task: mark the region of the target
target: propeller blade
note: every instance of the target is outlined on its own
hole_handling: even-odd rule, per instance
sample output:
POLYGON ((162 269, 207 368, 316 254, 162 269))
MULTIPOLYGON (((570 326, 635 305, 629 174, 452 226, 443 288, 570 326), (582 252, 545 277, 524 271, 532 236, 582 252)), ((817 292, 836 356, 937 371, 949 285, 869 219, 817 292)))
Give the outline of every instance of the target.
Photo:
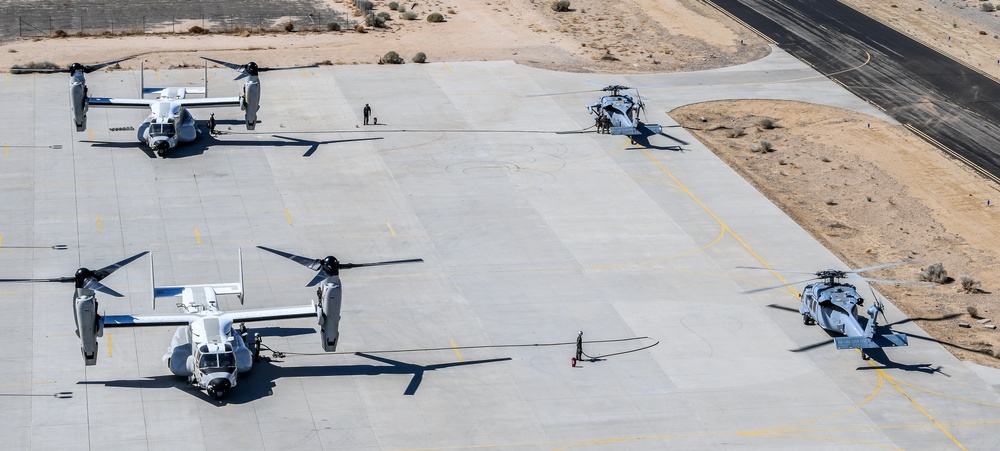
POLYGON ((421 262, 425 261, 421 258, 414 258, 416 259, 411 259, 388 261, 375 262, 365 263, 361 263, 357 264, 353 263, 340 264, 339 267, 341 269, 348 269, 360 267, 376 266, 394 264, 421 262))
POLYGON ((269 248, 262 246, 256 246, 260 249, 284 257, 313 270, 319 270, 321 266, 321 260, 304 257, 269 248))
POLYGON ((524 97, 543 97, 550 96, 567 95, 587 93, 598 92, 603 90, 597 89, 592 89, 590 90, 577 91, 569 92, 551 93, 537 94, 533 94, 527 95, 524 97))
POLYGON ((819 279, 820 278, 814 277, 811 278, 793 282, 789 282, 773 286, 766 287, 749 290, 741 292, 741 294, 749 294, 775 289, 806 282, 819 279))
POLYGON ((223 66, 234 70, 241 71, 245 69, 245 65, 233 63, 228 62, 214 59, 205 57, 200 57, 203 59, 212 62, 216 63, 223 66))
POLYGON ((903 261, 884 264, 863 268, 844 271, 846 273, 857 273, 874 270, 911 263, 917 262, 913 260, 906 260, 908 261, 903 261))
POLYGON ((49 282, 66 283, 75 281, 75 277, 61 277, 57 278, 25 279, 0 279, 0 283, 12 283, 45 282, 49 282))
POLYGON ((306 286, 309 287, 315 286, 315 285, 329 277, 325 270, 320 270, 310 281, 306 286))
POLYGON ((102 284, 94 279, 88 279, 84 286, 84 287, 92 290, 97 291, 116 297, 123 297, 123 295, 112 289, 102 284))
POLYGON ((88 74, 95 71, 102 69, 105 67, 119 63, 134 58, 130 56, 130 57, 123 58, 118 60, 97 64, 95 65, 83 66, 84 73, 88 74))
POLYGON ((145 251, 138 254, 97 270, 93 272, 95 280, 99 281, 110 275, 117 270, 131 262, 149 253, 149 251, 145 251))
POLYGON ((316 63, 311 65, 301 66, 295 66, 273 67, 262 67, 258 68, 258 71, 262 72, 266 71, 281 70, 302 69, 319 67, 316 63))

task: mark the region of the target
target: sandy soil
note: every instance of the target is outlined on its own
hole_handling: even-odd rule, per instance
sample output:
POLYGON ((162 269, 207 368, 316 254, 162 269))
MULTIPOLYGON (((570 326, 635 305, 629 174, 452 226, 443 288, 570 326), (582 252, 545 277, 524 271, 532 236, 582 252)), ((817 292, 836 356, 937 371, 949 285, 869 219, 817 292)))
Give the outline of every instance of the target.
MULTIPOLYGON (((966 274, 980 279, 982 291, 999 290, 1000 276, 995 272, 1000 250, 991 240, 1000 234, 1000 211, 985 206, 986 200, 1000 201, 998 188, 904 129, 852 112, 789 102, 743 101, 692 105, 670 113, 848 264, 857 267, 914 258, 926 264, 940 261, 954 279, 966 274), (749 146, 761 139, 771 142, 775 152, 752 153, 749 146), (756 125, 762 117, 774 120, 780 127, 765 130, 756 125), (733 128, 742 127, 746 134, 730 139, 733 128)), ((16 64, 49 61, 64 65, 81 58, 86 64, 133 55, 141 57, 122 64, 123 69, 135 69, 141 59, 152 69, 201 64, 198 55, 238 62, 253 60, 269 66, 311 64, 372 64, 391 49, 406 58, 423 51, 430 61, 511 60, 536 67, 575 72, 674 72, 722 67, 758 59, 769 51, 763 41, 717 11, 695 0, 573 0, 570 12, 554 13, 548 0, 489 0, 482 2, 420 1, 417 21, 402 20, 393 12, 387 28, 337 32, 282 31, 203 35, 175 34, 21 40, 0 45, 0 72, 16 64), (434 24, 423 20, 431 12, 443 13, 447 22, 434 24)), ((995 52, 1000 34, 998 14, 982 12, 978 1, 896 0, 889 2, 843 0, 867 14, 993 76, 1000 77, 1000 63, 995 52)), ((1000 294, 958 292, 956 282, 934 288, 879 286, 880 290, 910 317, 931 319, 960 314, 941 321, 917 320, 934 338, 957 345, 948 347, 960 357, 1000 368, 1000 332, 982 327, 966 314, 966 307, 975 306, 981 316, 1000 315, 1000 294), (958 328, 958 321, 973 323, 972 329, 958 328)), ((919 267, 901 266, 870 275, 915 281, 919 267)), ((350 0, 329 0, 336 10, 353 12, 350 0)), ((377 11, 388 11, 387 1, 378 0, 377 11)))

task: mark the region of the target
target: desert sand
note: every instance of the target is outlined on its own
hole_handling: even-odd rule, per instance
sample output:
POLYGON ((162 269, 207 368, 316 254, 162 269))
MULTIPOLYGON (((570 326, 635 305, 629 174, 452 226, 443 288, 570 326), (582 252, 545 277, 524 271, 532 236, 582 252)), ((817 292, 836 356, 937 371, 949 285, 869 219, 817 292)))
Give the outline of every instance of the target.
MULTIPOLYGON (((959 292, 959 281, 933 288, 878 285, 879 290, 931 334, 961 358, 1000 368, 1000 331, 983 328, 966 311, 973 306, 983 318, 1000 314, 1000 295, 992 294, 1000 284, 996 269, 1000 250, 993 240, 1000 234, 1000 212, 985 201, 1000 202, 998 187, 904 129, 854 112, 807 104, 761 101, 738 101, 689 105, 669 113, 852 268, 915 258, 923 264, 941 262, 952 278, 968 275, 980 281, 978 293, 959 292), (774 152, 751 152, 751 145, 763 139, 771 142, 774 152), (765 117, 779 125, 771 130, 757 125, 765 117), (973 323, 972 329, 958 328, 959 321, 973 323), (859 124, 872 124, 858 136, 859 124), (745 133, 731 138, 737 126, 745 133)), ((572 0, 571 11, 557 13, 543 0, 495 0, 455 4, 434 0, 419 4, 417 20, 403 20, 395 13, 387 28, 343 31, 259 31, 208 35, 174 34, 26 39, 0 44, 0 71, 34 62, 49 61, 65 65, 84 55, 101 55, 83 62, 138 56, 121 64, 121 69, 134 69, 142 59, 151 69, 200 65, 199 55, 234 61, 254 60, 272 66, 311 64, 375 64, 384 53, 394 50, 407 59, 423 51, 430 61, 510 60, 530 66, 570 72, 651 73, 709 69, 748 62, 766 55, 769 49, 761 39, 704 3, 687 0, 572 0), (433 24, 423 18, 431 12, 443 13, 447 21, 433 24)), ((978 2, 945 3, 931 0, 868 2, 844 0, 865 13, 991 75, 1000 77, 1000 64, 995 53, 1000 25, 995 13, 978 11, 978 2)), ((869 275, 915 281, 920 265, 903 265, 869 275)), ((352 1, 330 1, 335 10, 353 12, 352 1)), ((379 0, 376 11, 388 11, 387 2, 379 0)), ((812 271, 826 268, 792 268, 812 271)))

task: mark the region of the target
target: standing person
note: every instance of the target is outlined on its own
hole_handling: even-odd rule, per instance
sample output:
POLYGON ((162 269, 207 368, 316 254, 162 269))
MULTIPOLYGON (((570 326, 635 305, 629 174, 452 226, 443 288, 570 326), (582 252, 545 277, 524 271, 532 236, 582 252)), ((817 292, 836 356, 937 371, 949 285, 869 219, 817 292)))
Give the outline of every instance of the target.
POLYGON ((214 135, 215 134, 216 120, 214 117, 214 113, 211 113, 208 121, 207 124, 210 131, 210 134, 214 135))
POLYGON ((369 118, 371 114, 371 109, 367 102, 363 109, 364 125, 368 125, 369 123, 369 118))

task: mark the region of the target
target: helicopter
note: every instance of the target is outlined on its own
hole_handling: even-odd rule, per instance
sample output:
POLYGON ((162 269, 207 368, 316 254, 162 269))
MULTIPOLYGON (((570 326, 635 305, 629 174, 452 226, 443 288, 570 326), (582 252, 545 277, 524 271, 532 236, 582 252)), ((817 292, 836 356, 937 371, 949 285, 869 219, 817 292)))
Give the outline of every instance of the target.
POLYGON ((209 98, 207 86, 207 62, 204 87, 171 87, 163 88, 145 87, 144 69, 140 63, 140 99, 91 97, 85 79, 85 75, 108 66, 125 61, 129 58, 89 66, 75 62, 65 69, 12 69, 12 73, 52 73, 67 72, 71 74, 70 91, 74 123, 77 132, 87 130, 87 114, 90 107, 113 108, 149 108, 150 114, 137 129, 137 139, 161 156, 180 143, 194 142, 199 136, 196 120, 188 110, 193 108, 238 107, 245 112, 245 123, 247 130, 254 130, 259 109, 260 87, 259 73, 268 70, 281 70, 316 66, 282 67, 269 68, 258 66, 254 61, 242 65, 201 57, 206 60, 234 69, 238 73, 234 80, 246 78, 241 96, 235 97, 209 98), (188 94, 201 94, 205 98, 188 98, 188 94), (156 94, 156 99, 146 99, 148 94, 156 94))
POLYGON ((97 291, 116 297, 123 296, 100 282, 115 271, 149 253, 145 251, 95 271, 80 267, 72 277, 32 279, 0 279, 0 282, 74 282, 76 286, 74 302, 74 317, 86 367, 97 364, 98 338, 103 336, 105 328, 134 327, 179 326, 162 358, 174 375, 186 377, 189 385, 204 391, 213 398, 220 401, 237 383, 237 375, 248 372, 259 357, 261 342, 259 335, 250 333, 244 323, 311 317, 319 319, 324 350, 335 351, 339 334, 338 325, 340 314, 340 289, 337 269, 418 261, 422 259, 354 264, 341 264, 332 256, 319 261, 317 268, 327 281, 336 279, 337 283, 326 283, 324 301, 301 306, 254 309, 225 312, 219 309, 218 296, 236 295, 242 306, 244 299, 242 253, 239 249, 239 280, 235 282, 197 285, 156 286, 152 260, 150 258, 151 297, 154 310, 157 298, 179 298, 177 305, 181 313, 170 315, 103 315, 98 312, 97 291))
POLYGON ((737 268, 774 271, 796 274, 808 274, 814 276, 809 279, 745 291, 744 294, 754 293, 815 280, 820 281, 805 286, 800 296, 800 306, 798 310, 804 325, 817 325, 826 330, 842 336, 834 337, 837 349, 859 349, 864 360, 870 359, 865 349, 902 346, 908 346, 907 335, 900 333, 876 334, 879 313, 885 320, 884 305, 876 296, 871 306, 866 311, 868 319, 859 315, 859 307, 863 307, 864 299, 858 294, 854 285, 842 282, 842 279, 928 286, 932 284, 896 280, 878 279, 856 276, 859 273, 913 262, 905 261, 849 270, 822 270, 815 273, 742 266, 737 268))
POLYGON ((640 126, 648 129, 653 133, 662 133, 661 126, 654 124, 642 124, 638 118, 640 111, 645 111, 645 106, 637 91, 635 98, 621 92, 634 88, 618 85, 611 85, 601 89, 601 91, 612 93, 603 96, 596 102, 588 106, 587 109, 595 120, 595 125, 599 133, 606 133, 614 135, 624 135, 628 136, 641 135, 640 126))

